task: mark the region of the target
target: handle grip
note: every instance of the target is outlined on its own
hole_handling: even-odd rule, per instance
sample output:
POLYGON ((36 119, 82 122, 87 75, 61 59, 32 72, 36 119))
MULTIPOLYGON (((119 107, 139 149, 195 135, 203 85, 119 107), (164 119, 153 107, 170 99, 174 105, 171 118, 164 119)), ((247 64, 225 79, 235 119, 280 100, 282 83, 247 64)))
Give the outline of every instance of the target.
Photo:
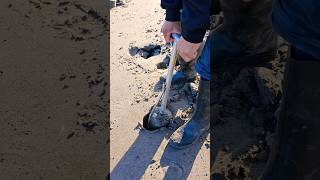
POLYGON ((181 35, 176 33, 172 33, 171 35, 172 37, 176 42, 180 40, 181 36, 181 35))

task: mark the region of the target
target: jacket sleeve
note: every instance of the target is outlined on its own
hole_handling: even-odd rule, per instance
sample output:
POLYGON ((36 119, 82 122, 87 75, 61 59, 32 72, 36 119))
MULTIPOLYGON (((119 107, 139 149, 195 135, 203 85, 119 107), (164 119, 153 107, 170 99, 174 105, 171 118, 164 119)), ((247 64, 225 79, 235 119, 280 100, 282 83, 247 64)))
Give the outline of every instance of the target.
POLYGON ((166 15, 165 20, 170 21, 180 21, 180 11, 182 8, 182 0, 161 0, 161 7, 166 10, 166 15))
POLYGON ((183 38, 192 43, 198 43, 202 42, 204 36, 207 29, 209 29, 210 25, 210 0, 183 0, 183 9, 181 14, 181 18, 182 34, 183 38))

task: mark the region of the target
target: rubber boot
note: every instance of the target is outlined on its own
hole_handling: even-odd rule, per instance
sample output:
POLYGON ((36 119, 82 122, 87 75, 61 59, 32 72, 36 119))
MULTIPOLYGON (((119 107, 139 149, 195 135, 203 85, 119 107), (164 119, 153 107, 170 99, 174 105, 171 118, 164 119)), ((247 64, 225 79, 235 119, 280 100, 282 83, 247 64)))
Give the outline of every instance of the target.
POLYGON ((223 14, 223 25, 213 36, 213 47, 214 71, 218 73, 221 72, 225 72, 228 68, 233 67, 240 69, 244 66, 263 66, 270 61, 273 60, 276 54, 277 46, 277 36, 273 31, 271 22, 268 17, 272 8, 272 0, 253 0, 246 2, 243 0, 220 0, 220 4, 223 14))
MULTIPOLYGON (((197 75, 194 65, 194 63, 188 63, 184 61, 180 58, 178 58, 179 66, 180 64, 178 71, 174 70, 172 78, 172 85, 184 85, 185 83, 192 82, 196 79, 196 75, 197 75)), ((165 81, 166 79, 166 75, 162 76, 160 78, 161 81, 165 81)))
POLYGON ((320 73, 320 61, 315 61, 297 60, 291 57, 287 62, 284 82, 283 95, 277 118, 277 127, 271 150, 267 164, 259 180, 316 180, 320 178, 320 140, 318 139, 320 136, 320 85, 319 81, 320 73))
POLYGON ((191 119, 184 124, 184 125, 179 128, 172 134, 170 138, 169 145, 177 149, 183 149, 194 143, 200 136, 210 128, 210 81, 202 80, 200 80, 199 89, 198 96, 197 94, 196 106, 195 111, 191 119))

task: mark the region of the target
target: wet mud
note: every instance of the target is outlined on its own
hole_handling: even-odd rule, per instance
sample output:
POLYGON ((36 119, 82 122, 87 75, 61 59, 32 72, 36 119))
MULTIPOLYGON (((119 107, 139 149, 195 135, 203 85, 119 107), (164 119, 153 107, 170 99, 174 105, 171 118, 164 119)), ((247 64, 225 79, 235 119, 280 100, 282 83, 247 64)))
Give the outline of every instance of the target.
MULTIPOLYGON (((211 178, 215 180, 225 179, 229 180, 240 179, 257 179, 267 161, 271 145, 276 122, 275 115, 280 102, 282 93, 281 91, 284 69, 284 65, 286 60, 288 47, 286 43, 282 43, 279 48, 275 59, 271 59, 266 63, 247 66, 246 64, 241 64, 242 68, 231 68, 232 70, 219 73, 214 75, 211 88, 213 93, 211 111, 211 132, 212 136, 211 149, 212 166, 211 173, 211 178)), ((259 62, 259 58, 255 61, 259 62)))

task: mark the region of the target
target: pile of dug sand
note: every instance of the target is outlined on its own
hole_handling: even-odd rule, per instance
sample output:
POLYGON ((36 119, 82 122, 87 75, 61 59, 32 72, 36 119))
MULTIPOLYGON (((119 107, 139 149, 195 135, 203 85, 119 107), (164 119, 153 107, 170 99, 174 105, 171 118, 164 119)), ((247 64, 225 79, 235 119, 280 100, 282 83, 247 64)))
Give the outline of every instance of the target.
POLYGON ((214 95, 212 100, 213 104, 211 108, 213 115, 211 125, 212 142, 211 151, 212 165, 211 178, 216 179, 257 179, 265 166, 267 160, 271 145, 276 122, 274 116, 279 104, 282 95, 281 88, 283 77, 287 48, 286 44, 282 44, 278 51, 277 57, 262 67, 245 67, 232 71, 215 74, 213 81, 212 91, 214 95))

